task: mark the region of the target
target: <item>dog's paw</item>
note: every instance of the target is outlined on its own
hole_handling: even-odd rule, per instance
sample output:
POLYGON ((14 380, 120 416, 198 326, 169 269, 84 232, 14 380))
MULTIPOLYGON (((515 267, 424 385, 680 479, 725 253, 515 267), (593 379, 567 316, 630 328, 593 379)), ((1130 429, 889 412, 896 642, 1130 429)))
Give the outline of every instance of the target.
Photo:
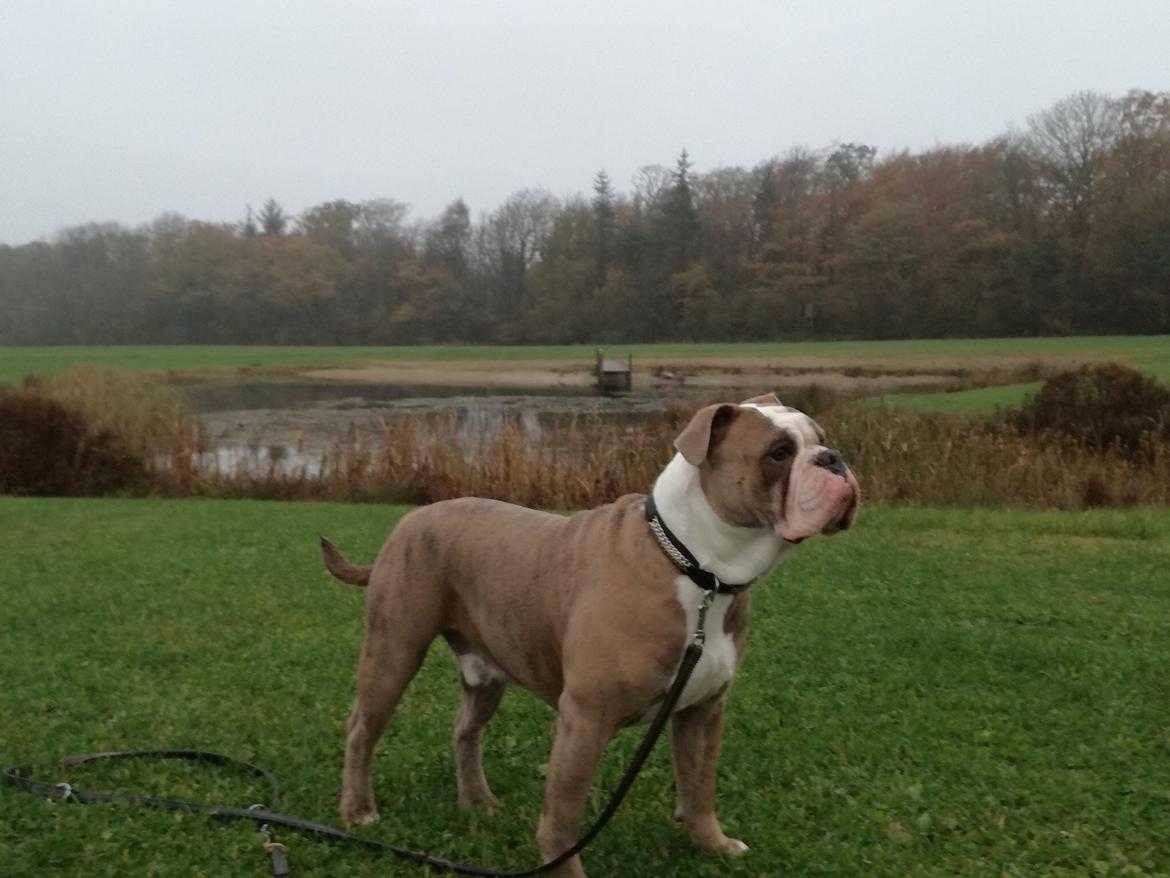
POLYGON ((741 856, 747 853, 750 849, 747 844, 738 839, 727 837, 725 835, 718 849, 720 851, 735 856, 741 856))
POLYGON ((488 792, 474 795, 468 794, 461 794, 459 797, 459 804, 461 808, 483 811, 489 813, 494 813, 502 809, 502 802, 491 793, 488 792))
POLYGON ((343 817, 344 823, 353 826, 366 826, 374 824, 380 820, 380 816, 376 810, 361 814, 359 814, 343 817))
POLYGON ((741 856, 749 851, 748 845, 741 840, 729 837, 720 832, 716 835, 698 836, 694 837, 695 842, 700 849, 709 853, 726 854, 733 856, 741 856))
POLYGON ((362 807, 356 806, 348 807, 344 805, 341 809, 342 821, 348 825, 370 825, 376 823, 379 819, 379 815, 375 807, 369 806, 362 807))

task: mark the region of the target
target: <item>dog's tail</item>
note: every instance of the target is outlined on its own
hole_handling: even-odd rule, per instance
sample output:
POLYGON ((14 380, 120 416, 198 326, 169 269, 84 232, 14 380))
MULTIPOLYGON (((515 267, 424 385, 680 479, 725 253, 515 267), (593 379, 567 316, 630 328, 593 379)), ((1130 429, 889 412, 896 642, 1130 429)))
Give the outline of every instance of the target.
POLYGON ((363 587, 368 584, 372 570, 372 565, 356 565, 350 562, 330 540, 323 536, 319 539, 325 566, 329 573, 340 581, 363 587))

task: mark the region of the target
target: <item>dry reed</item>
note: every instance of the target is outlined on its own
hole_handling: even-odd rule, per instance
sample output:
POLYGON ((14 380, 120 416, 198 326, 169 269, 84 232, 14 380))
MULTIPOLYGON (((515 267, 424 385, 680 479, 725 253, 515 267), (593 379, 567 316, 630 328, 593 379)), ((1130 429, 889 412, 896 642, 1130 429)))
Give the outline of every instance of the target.
MULTIPOLYGON (((585 417, 535 440, 526 434, 517 420, 508 420, 495 438, 469 450, 455 441, 456 420, 405 416, 353 434, 327 452, 319 474, 285 470, 278 464, 257 462, 229 474, 213 474, 203 477, 195 493, 280 499, 320 499, 425 503, 467 495, 490 497, 531 506, 566 509, 591 507, 631 492, 645 492, 672 454, 671 441, 681 428, 680 419, 668 415, 635 426, 620 426, 585 417)), ((819 418, 858 476, 867 500, 1067 508, 1109 505, 1170 505, 1170 448, 1152 445, 1140 463, 1113 452, 1092 453, 1076 446, 1017 434, 998 419, 890 412, 868 406, 852 406, 819 418)))
POLYGON ((893 412, 870 406, 855 406, 820 417, 834 444, 839 446, 860 479, 866 498, 893 502, 909 500, 940 504, 1001 504, 1031 507, 1066 508, 1170 504, 1170 444, 1150 443, 1140 462, 1114 449, 1096 453, 1071 442, 1020 434, 999 417, 965 417, 893 412))
POLYGON ((82 417, 92 434, 109 433, 117 436, 122 445, 140 458, 151 473, 155 488, 174 494, 193 492, 200 476, 194 464, 196 454, 207 449, 208 439, 180 393, 163 379, 154 375, 90 366, 81 366, 53 376, 28 378, 25 383, 25 391, 59 402, 82 417))
MULTIPOLYGON (((506 418, 496 435, 471 448, 460 442, 456 417, 401 416, 355 428, 326 452, 317 467, 296 466, 258 454, 225 472, 198 463, 209 443, 179 395, 161 380, 98 369, 81 369, 35 382, 25 389, 61 402, 81 413, 93 431, 114 433, 146 462, 149 477, 144 490, 159 495, 425 503, 466 495, 492 497, 531 506, 566 509, 591 507, 631 492, 645 492, 672 454, 671 442, 693 411, 695 403, 631 424, 617 424, 586 415, 530 436, 518 418, 506 418)), ((1170 505, 1170 443, 1150 441, 1137 458, 1018 432, 1004 416, 964 417, 890 411, 870 405, 851 405, 814 386, 801 395, 802 407, 814 411, 855 471, 867 500, 1069 508, 1105 505, 1170 505)))

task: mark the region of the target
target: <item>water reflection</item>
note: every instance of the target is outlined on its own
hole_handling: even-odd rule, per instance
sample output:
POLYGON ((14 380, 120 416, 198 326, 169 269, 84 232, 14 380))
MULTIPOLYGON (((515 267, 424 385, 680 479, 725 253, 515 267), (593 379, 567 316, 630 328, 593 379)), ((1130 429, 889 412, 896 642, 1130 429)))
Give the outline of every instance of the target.
POLYGON ((383 423, 393 429, 394 420, 403 415, 416 416, 423 428, 440 434, 470 454, 479 451, 499 436, 508 422, 517 425, 525 443, 540 444, 577 417, 631 425, 666 410, 670 402, 664 395, 628 394, 617 397, 585 393, 580 389, 547 388, 526 393, 501 393, 499 388, 406 386, 366 384, 267 381, 191 385, 183 389, 215 445, 196 459, 199 467, 231 475, 244 469, 318 475, 327 450, 339 442, 361 440, 377 447, 383 423))
POLYGON ((218 444, 211 450, 194 454, 195 465, 201 470, 229 475, 242 471, 263 472, 274 469, 291 474, 303 473, 307 476, 315 477, 321 474, 324 457, 324 450, 303 451, 291 446, 278 445, 263 447, 252 445, 218 444))

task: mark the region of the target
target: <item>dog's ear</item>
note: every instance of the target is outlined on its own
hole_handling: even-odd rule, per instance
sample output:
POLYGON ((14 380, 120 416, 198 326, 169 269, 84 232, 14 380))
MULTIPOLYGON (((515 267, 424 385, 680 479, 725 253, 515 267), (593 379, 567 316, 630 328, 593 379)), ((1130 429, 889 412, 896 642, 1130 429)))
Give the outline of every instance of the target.
POLYGON ((739 411, 737 406, 729 404, 713 404, 700 409, 674 441, 674 446, 691 465, 698 466, 707 459, 712 448, 720 441, 739 411))
POLYGON ((762 406, 779 406, 783 405, 777 395, 773 392, 746 400, 741 404, 750 404, 762 406))

